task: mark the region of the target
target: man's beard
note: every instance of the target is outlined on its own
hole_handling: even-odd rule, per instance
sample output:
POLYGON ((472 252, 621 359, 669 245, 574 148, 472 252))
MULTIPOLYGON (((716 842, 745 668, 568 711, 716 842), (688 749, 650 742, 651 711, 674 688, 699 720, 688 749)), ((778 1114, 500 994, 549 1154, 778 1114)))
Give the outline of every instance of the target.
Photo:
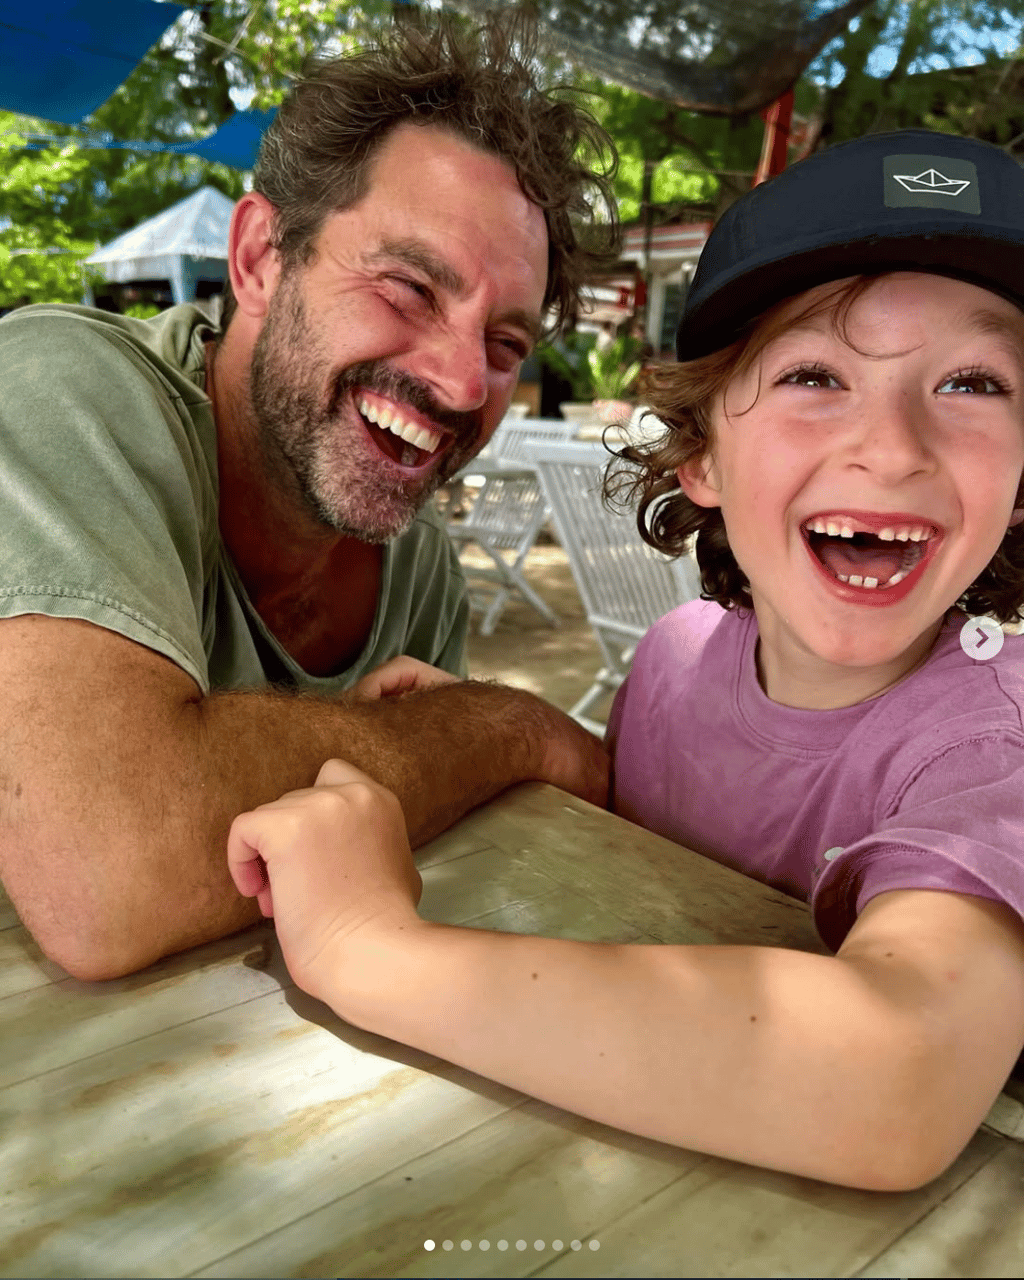
POLYGON ((250 395, 262 465, 271 482, 301 504, 312 519, 342 535, 379 545, 404 533, 436 490, 467 463, 480 448, 481 413, 445 410, 422 383, 379 360, 367 360, 348 366, 335 376, 329 402, 323 405, 320 390, 330 384, 327 359, 308 317, 298 285, 298 271, 292 270, 281 277, 255 345, 250 373, 250 395), (390 469, 374 448, 357 437, 362 429, 345 419, 356 387, 377 392, 400 404, 408 404, 456 439, 439 464, 421 481, 386 474, 390 469))

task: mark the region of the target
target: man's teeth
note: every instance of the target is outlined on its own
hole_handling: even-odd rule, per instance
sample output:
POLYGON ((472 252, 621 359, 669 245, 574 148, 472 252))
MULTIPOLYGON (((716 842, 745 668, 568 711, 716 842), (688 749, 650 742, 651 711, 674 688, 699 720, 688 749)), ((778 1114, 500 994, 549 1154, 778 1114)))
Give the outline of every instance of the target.
MULTIPOLYGON (((887 527, 879 531, 876 535, 880 540, 920 541, 927 540, 930 535, 928 527, 914 526, 901 526, 897 527, 887 527)), ((850 525, 819 518, 806 523, 805 528, 809 531, 834 537, 852 538, 855 532, 850 525)))
POLYGON ((428 453, 433 453, 439 446, 442 434, 433 432, 410 423, 405 423, 400 415, 385 408, 379 410, 363 398, 358 407, 360 412, 367 420, 383 429, 388 430, 411 445, 428 453))

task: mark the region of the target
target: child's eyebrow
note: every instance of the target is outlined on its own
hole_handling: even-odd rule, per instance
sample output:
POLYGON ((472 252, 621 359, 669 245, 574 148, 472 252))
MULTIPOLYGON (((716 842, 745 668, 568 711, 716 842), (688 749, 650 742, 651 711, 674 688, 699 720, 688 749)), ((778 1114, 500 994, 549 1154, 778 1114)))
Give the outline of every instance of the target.
POLYGON ((1000 339, 1004 350, 1024 368, 1024 313, 1018 318, 1011 319, 1002 313, 983 307, 971 312, 966 323, 981 334, 1000 339))

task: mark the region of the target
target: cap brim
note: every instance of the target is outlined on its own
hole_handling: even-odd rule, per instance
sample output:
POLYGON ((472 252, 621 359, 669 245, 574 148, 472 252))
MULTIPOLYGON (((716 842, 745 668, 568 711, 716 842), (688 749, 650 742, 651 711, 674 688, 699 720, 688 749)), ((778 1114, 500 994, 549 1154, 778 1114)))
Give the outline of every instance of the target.
POLYGON ((987 225, 985 239, 978 238, 970 224, 944 228, 939 233, 932 222, 926 232, 909 226, 902 235, 877 236, 808 248, 792 254, 778 250, 761 263, 748 261, 724 284, 717 278, 714 292, 704 301, 691 299, 676 336, 677 359, 684 362, 718 351, 737 339, 751 322, 773 306, 817 286, 851 276, 894 271, 924 272, 960 279, 994 292, 1024 310, 1024 235, 1018 227, 1005 227, 1005 235, 987 225))

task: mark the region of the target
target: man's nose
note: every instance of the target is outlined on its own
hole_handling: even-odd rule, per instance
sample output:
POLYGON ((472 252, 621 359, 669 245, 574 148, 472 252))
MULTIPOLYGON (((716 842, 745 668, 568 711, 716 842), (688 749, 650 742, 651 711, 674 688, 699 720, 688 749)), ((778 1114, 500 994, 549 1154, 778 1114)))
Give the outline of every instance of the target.
POLYGON ((459 332, 448 329, 435 335, 417 353, 410 372, 428 384, 445 407, 456 411, 467 412, 480 408, 485 402, 488 394, 488 370, 485 340, 482 333, 469 331, 459 332))

